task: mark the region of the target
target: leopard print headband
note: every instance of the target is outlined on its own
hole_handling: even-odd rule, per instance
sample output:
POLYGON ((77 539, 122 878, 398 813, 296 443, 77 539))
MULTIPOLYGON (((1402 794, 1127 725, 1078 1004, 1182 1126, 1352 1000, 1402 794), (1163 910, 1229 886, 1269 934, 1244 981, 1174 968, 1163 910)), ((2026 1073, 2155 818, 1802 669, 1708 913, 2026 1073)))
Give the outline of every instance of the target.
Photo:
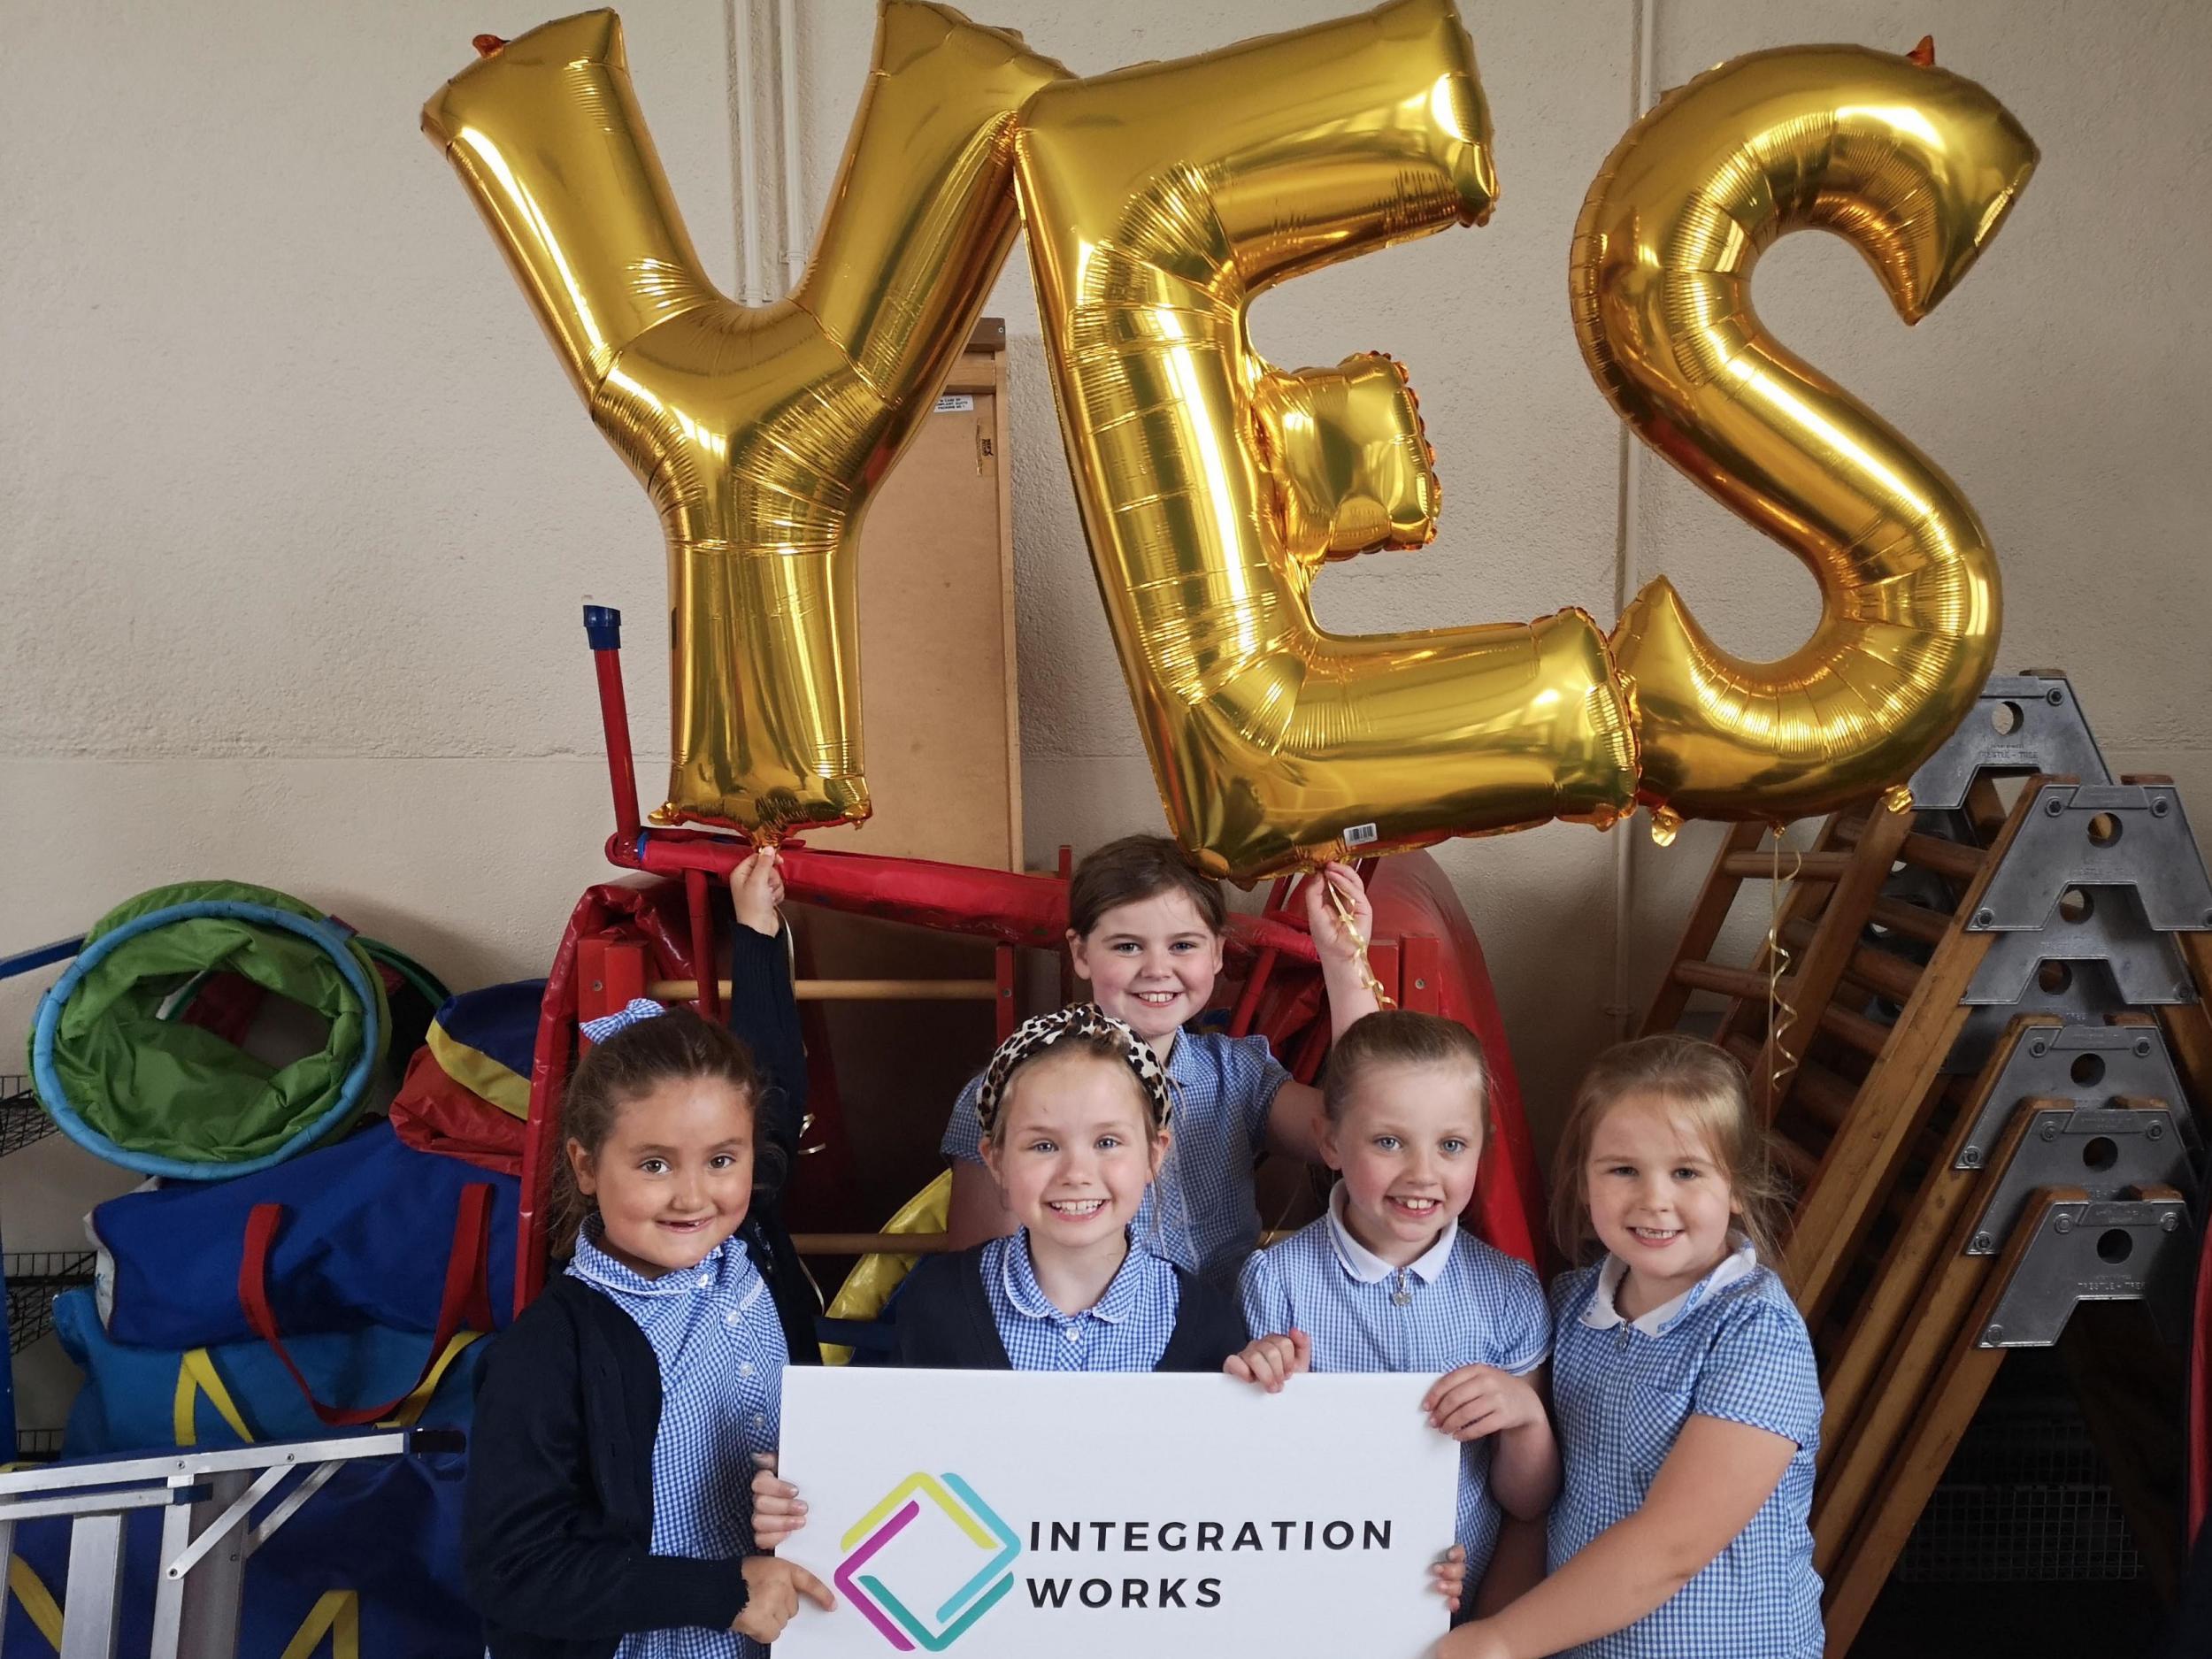
POLYGON ((1127 1024, 1108 1014, 1094 1003, 1083 1003, 1035 1017, 1025 1022, 995 1052, 987 1068, 978 1092, 975 1110, 983 1136, 989 1139, 1011 1079, 1020 1067, 1064 1039, 1106 1040, 1129 1065, 1146 1093, 1154 1129, 1165 1128, 1171 1113, 1171 1093, 1167 1077, 1155 1052, 1127 1024))

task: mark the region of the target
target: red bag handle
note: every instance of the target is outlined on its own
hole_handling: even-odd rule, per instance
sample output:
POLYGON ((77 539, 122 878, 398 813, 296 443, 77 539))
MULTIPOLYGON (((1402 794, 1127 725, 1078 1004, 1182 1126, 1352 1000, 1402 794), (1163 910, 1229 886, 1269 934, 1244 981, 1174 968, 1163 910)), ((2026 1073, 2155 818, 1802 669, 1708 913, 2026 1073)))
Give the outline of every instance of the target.
POLYGON ((374 1424, 393 1414, 425 1383, 454 1337, 465 1327, 488 1331, 493 1326, 488 1285, 489 1240, 494 1187, 488 1183, 471 1183, 460 1194, 436 1328, 421 1375, 396 1399, 373 1407, 342 1408, 326 1406, 315 1398, 312 1386, 285 1348, 267 1289, 268 1260, 286 1213, 283 1205, 265 1202, 253 1207, 247 1224, 238 1286, 239 1298, 251 1330, 273 1349, 320 1421, 335 1428, 374 1424))

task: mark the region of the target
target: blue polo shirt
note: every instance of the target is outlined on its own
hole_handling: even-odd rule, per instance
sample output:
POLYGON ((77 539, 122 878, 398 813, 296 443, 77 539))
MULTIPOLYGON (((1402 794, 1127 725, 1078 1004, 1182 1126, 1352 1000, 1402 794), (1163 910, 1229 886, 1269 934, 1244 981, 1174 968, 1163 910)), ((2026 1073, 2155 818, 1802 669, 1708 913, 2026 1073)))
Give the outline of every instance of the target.
MULTIPOLYGON (((1540 1281, 1531 1266, 1479 1240, 1453 1223, 1424 1256, 1402 1269, 1391 1266, 1361 1246, 1341 1222, 1344 1192, 1340 1184, 1332 1194, 1329 1214, 1248 1260, 1240 1286, 1248 1328, 1255 1337, 1300 1329, 1311 1337, 1314 1371, 1443 1373, 1471 1364, 1486 1364, 1522 1376, 1545 1363, 1550 1345, 1549 1317, 1540 1281)), ((1455 1540, 1466 1548, 1469 1590, 1479 1584, 1495 1547, 1502 1514, 1489 1488, 1492 1440, 1463 1441, 1455 1540)))

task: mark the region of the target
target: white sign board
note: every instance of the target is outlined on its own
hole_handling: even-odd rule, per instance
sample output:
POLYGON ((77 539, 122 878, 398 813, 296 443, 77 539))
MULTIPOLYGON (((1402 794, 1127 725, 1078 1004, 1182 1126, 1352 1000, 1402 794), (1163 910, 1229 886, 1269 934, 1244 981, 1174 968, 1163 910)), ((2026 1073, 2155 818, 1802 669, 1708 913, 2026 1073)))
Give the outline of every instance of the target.
POLYGON ((776 1646, 783 1659, 887 1659, 894 1654, 953 1651, 962 1659, 1161 1659, 1231 1653, 1358 1654, 1362 1659, 1419 1659, 1448 1627, 1431 1565, 1453 1542, 1459 1451, 1417 1409, 1431 1378, 1392 1375, 1300 1377, 1276 1396, 1220 1376, 1057 1374, 790 1367, 784 1374, 781 1466, 809 1503, 807 1524, 780 1551, 836 1588, 839 1606, 828 1614, 805 1602, 776 1646))

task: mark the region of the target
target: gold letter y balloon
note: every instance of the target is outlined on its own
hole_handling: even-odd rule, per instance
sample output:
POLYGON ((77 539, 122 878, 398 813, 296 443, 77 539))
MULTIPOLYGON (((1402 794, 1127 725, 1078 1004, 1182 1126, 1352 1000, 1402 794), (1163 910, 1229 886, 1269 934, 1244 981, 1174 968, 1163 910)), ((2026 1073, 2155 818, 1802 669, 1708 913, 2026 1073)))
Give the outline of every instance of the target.
POLYGON ((1749 282, 1758 255, 1778 236, 1803 227, 1834 230, 1859 248, 1908 323, 1930 311, 1967 273, 2034 169, 2037 150, 2005 108, 1973 82, 1907 58, 1842 46, 1779 50, 1733 59, 1669 96, 1625 135, 1591 188, 1578 223, 1570 271, 1575 327, 1591 371, 1617 410, 1670 462, 1809 565, 1822 591, 1823 616, 1809 643, 1778 663, 1748 664, 1714 645, 1663 576, 1649 584, 1617 624, 1614 651, 1635 704, 1646 799, 1660 828, 1682 817, 1789 819, 1824 812, 1906 779, 1970 709, 1992 666, 2001 622, 1997 566, 1985 531, 1956 485, 1878 416, 1770 340, 1750 308, 1749 282))
POLYGON ((1412 396, 1394 365, 1374 357, 1286 375, 1259 359, 1246 339, 1247 307, 1273 283, 1397 242, 1486 218, 1494 196, 1489 127, 1469 41, 1448 0, 1398 0, 1372 12, 1190 58, 1047 88, 1022 114, 1016 173, 1064 433, 1101 588, 1171 823, 1179 841, 1213 871, 1244 878, 1346 850, 1385 850, 1565 817, 1606 822, 1632 805, 1635 749, 1601 634, 1578 611, 1537 621, 1377 636, 1333 637, 1314 624, 1309 587, 1322 561, 1370 549, 1420 546, 1432 534, 1437 490, 1412 396))
POLYGON ((424 110, 424 125, 470 187, 602 431, 640 478, 664 520, 669 554, 675 726, 670 802, 662 814, 731 823, 767 837, 794 825, 865 818, 870 808, 860 758, 855 549, 862 513, 965 341, 1017 227, 1009 180, 1012 114, 1033 91, 1065 73, 1010 36, 920 0, 884 0, 871 73, 808 271, 792 296, 761 309, 733 304, 703 275, 635 102, 615 14, 591 12, 534 29, 456 77, 424 110))

